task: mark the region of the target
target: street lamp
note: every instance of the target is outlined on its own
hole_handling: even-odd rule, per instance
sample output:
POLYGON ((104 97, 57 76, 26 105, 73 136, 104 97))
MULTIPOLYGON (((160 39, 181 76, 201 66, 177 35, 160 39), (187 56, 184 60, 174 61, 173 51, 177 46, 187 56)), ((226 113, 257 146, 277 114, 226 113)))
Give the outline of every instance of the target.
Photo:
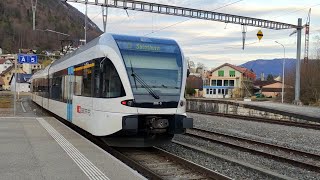
POLYGON ((284 45, 280 43, 277 41, 274 42, 282 46, 284 50, 283 66, 282 69, 282 104, 284 101, 284 89, 285 75, 285 49, 284 45))

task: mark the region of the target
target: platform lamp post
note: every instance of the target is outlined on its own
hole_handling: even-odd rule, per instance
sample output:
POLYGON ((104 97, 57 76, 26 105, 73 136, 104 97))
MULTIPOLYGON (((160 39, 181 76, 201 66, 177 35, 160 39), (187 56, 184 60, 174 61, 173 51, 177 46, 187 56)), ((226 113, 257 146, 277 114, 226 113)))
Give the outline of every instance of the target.
POLYGON ((282 69, 282 104, 284 101, 284 89, 285 75, 285 46, 277 41, 274 42, 282 46, 284 51, 284 55, 282 69))

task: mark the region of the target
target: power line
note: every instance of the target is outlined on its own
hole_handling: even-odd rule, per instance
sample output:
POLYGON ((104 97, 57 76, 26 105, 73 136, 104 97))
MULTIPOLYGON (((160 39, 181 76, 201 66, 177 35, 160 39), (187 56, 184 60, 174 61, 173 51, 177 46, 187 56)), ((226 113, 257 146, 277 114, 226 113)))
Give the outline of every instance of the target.
POLYGON ((289 14, 290 14, 301 11, 307 9, 309 9, 316 6, 319 6, 320 4, 316 4, 311 6, 306 6, 303 8, 292 11, 289 12, 278 16, 272 17, 275 18, 276 18, 288 15, 289 14))
MULTIPOLYGON (((130 17, 133 17, 133 19, 137 17, 136 15, 138 14, 138 17, 139 16, 144 16, 144 14, 139 14, 138 13, 137 11, 133 16, 131 15, 129 18, 130 19, 125 18, 119 23, 117 24, 119 25, 123 24, 126 20, 131 20, 131 18, 130 17)), ((195 4, 193 3, 189 3, 186 5, 190 6, 191 4, 195 4)), ((115 24, 114 22, 113 24, 115 24)), ((113 27, 112 29, 114 29, 113 27)))
MULTIPOLYGON (((192 19, 186 19, 186 20, 178 22, 168 26, 161 28, 150 33, 148 33, 142 36, 147 36, 156 32, 162 31, 163 30, 177 25, 185 22, 190 20, 192 19)), ((244 0, 238 0, 234 2, 233 2, 217 8, 211 11, 215 11, 223 8, 237 3, 242 1, 244 0)))

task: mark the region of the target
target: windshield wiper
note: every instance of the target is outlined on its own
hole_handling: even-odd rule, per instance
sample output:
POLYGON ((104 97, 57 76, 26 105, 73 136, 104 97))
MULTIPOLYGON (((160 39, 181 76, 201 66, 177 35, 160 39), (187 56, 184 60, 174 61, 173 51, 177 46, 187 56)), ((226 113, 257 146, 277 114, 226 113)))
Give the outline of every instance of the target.
POLYGON ((131 60, 130 59, 131 71, 131 76, 133 77, 135 85, 136 90, 137 89, 136 78, 135 73, 134 73, 131 60))
MULTIPOLYGON (((140 76, 133 71, 132 63, 131 66, 131 75, 134 79, 135 86, 137 90, 136 79, 142 86, 142 87, 146 89, 150 95, 154 97, 155 99, 159 99, 160 98, 159 95, 157 95, 155 91, 143 80, 140 76)), ((131 63, 131 61, 129 62, 131 63)))

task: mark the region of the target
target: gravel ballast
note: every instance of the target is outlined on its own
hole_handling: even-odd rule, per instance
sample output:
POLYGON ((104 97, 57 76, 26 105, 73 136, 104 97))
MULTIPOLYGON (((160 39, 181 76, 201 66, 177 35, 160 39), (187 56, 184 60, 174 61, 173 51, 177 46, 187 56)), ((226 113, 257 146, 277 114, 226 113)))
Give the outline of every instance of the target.
POLYGON ((265 142, 279 145, 304 151, 315 153, 320 155, 320 131, 318 130, 309 129, 282 125, 259 122, 248 121, 237 119, 226 118, 222 117, 206 115, 192 113, 188 113, 188 116, 194 118, 194 127, 206 130, 220 132, 238 136, 252 139, 265 142))
POLYGON ((234 179, 263 179, 268 180, 268 179, 272 180, 276 178, 273 177, 269 177, 264 174, 254 171, 251 170, 239 165, 217 158, 211 156, 204 153, 199 153, 198 151, 194 151, 175 144, 173 143, 163 145, 159 147, 163 149, 195 163, 216 171, 234 179))
MULTIPOLYGON (((220 144, 214 143, 197 138, 190 137, 183 135, 177 135, 174 139, 178 141, 194 145, 196 146, 216 153, 222 155, 248 163, 252 165, 278 173, 292 178, 303 179, 320 179, 320 173, 310 171, 290 165, 290 164, 278 162, 274 160, 266 158, 262 156, 256 155, 246 152, 228 147, 220 144)), ((251 177, 250 177, 250 179, 256 179, 251 177)))

